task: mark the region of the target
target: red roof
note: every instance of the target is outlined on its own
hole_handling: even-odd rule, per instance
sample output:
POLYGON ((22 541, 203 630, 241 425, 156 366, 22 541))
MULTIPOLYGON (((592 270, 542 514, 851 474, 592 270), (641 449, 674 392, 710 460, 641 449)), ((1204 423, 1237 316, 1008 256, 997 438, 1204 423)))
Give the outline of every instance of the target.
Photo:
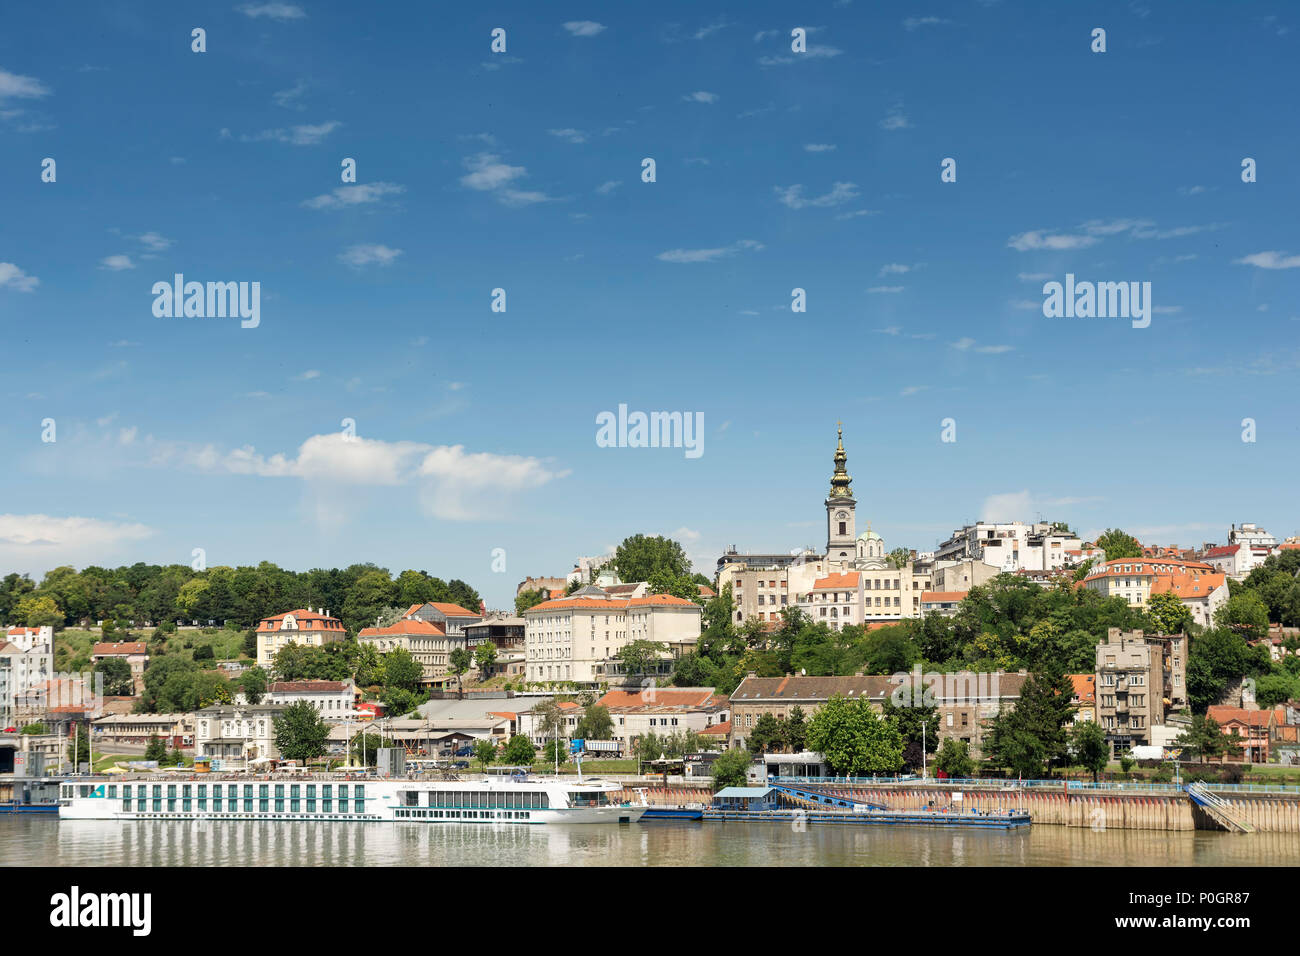
POLYGON ((1220 705, 1212 705, 1207 708, 1207 716, 1222 725, 1226 723, 1239 722, 1254 727, 1267 727, 1271 716, 1279 724, 1285 723, 1285 711, 1281 708, 1274 710, 1247 710, 1242 708, 1220 705))
POLYGON ((834 573, 816 580, 812 590, 819 590, 849 588, 856 588, 860 580, 860 573, 855 572, 834 573))
POLYGON ((292 615, 297 623, 299 630, 313 631, 324 630, 331 630, 340 631, 344 630, 341 621, 337 618, 305 609, 299 609, 285 612, 262 619, 257 629, 260 632, 279 631, 281 623, 285 617, 292 615))
POLYGON ((703 729, 698 732, 700 735, 727 736, 731 733, 732 721, 728 720, 710 726, 703 729))
POLYGON ((1068 676, 1073 686, 1074 694, 1082 703, 1095 704, 1095 674, 1069 674, 1068 676))
POLYGON ((1158 575, 1150 590, 1152 595, 1171 592, 1181 600, 1185 600, 1206 597, 1225 583, 1225 575, 1221 573, 1193 574, 1182 573, 1158 575))
POLYGON ((522 612, 526 615, 539 611, 575 609, 621 611, 630 607, 663 606, 700 607, 695 602, 667 594, 654 594, 641 598, 628 600, 611 598, 569 597, 544 601, 522 612))
POLYGON ((361 629, 358 633, 358 638, 391 635, 432 636, 445 636, 445 630, 442 625, 420 619, 413 619, 407 618, 390 625, 382 627, 369 627, 361 629))
POLYGON ((481 617, 477 613, 466 609, 458 605, 451 603, 427 602, 433 607, 445 615, 451 617, 481 617))
POLYGON ((272 682, 268 688, 269 692, 317 692, 321 693, 342 691, 348 689, 346 682, 318 680, 319 681, 306 681, 272 682))
POLYGON ((923 591, 920 599, 922 603, 958 603, 966 598, 968 591, 923 591))
POLYGON ((147 653, 147 644, 143 642, 101 642, 94 645, 92 651, 92 656, 120 656, 138 654, 142 655, 147 653))
POLYGON ((1230 545, 1211 548, 1206 550, 1203 554, 1204 558, 1216 557, 1234 555, 1240 550, 1241 545, 1230 545))
POLYGON ((716 706, 715 695, 712 688, 656 688, 630 692, 621 690, 609 691, 596 702, 599 706, 632 708, 643 707, 697 707, 716 706))

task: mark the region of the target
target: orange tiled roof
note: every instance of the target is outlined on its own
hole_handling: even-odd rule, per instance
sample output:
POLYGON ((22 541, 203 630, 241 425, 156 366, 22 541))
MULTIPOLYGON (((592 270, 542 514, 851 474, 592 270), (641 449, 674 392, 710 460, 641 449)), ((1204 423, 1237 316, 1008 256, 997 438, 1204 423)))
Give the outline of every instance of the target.
POLYGON ((117 655, 146 654, 148 645, 144 642, 101 642, 94 645, 92 651, 92 656, 101 655, 117 655))
POLYGON ((1206 550, 1202 556, 1205 558, 1235 555, 1240 549, 1241 545, 1230 545, 1211 548, 1206 550))
POLYGON ((939 603, 960 602, 967 596, 968 591, 923 591, 920 599, 922 603, 939 603))
POLYGON ((660 606, 699 607, 695 602, 667 594, 655 594, 635 599, 598 598, 586 597, 568 597, 544 601, 523 612, 525 616, 538 611, 576 609, 621 611, 633 607, 660 606))
POLYGON ((1223 705, 1212 705, 1207 708, 1207 717, 1213 719, 1221 725, 1232 722, 1240 722, 1252 727, 1268 727, 1270 716, 1278 723, 1285 723, 1285 711, 1281 708, 1274 710, 1251 710, 1223 705))
POLYGON ((856 588, 860 580, 859 572, 833 573, 816 581, 812 590, 838 589, 845 588, 856 588))
POLYGON ((280 630, 280 624, 286 616, 292 615, 298 624, 300 630, 333 630, 340 631, 344 630, 341 621, 337 618, 305 609, 298 609, 263 618, 260 622, 257 630, 261 632, 276 631, 280 630))
POLYGON ((371 627, 365 628, 358 632, 358 637, 367 637, 393 635, 433 636, 444 636, 446 632, 440 624, 417 619, 406 618, 385 627, 371 627))
POLYGON ((713 706, 715 696, 712 688, 656 688, 648 690, 631 692, 621 690, 609 691, 596 702, 601 706, 608 707, 692 707, 713 706))
POLYGON ((477 613, 466 609, 458 605, 451 603, 429 602, 430 605, 449 617, 481 617, 477 613))
POLYGON ((1152 595, 1170 592, 1182 600, 1206 597, 1212 592, 1225 583, 1225 575, 1221 573, 1192 574, 1188 573, 1175 573, 1157 576, 1150 589, 1152 595))
POLYGON ((1095 674, 1072 674, 1068 676, 1071 681, 1075 695, 1082 703, 1095 704, 1095 674))
POLYGON ((729 736, 731 732, 732 722, 728 720, 709 726, 697 732, 701 735, 720 736, 729 736))

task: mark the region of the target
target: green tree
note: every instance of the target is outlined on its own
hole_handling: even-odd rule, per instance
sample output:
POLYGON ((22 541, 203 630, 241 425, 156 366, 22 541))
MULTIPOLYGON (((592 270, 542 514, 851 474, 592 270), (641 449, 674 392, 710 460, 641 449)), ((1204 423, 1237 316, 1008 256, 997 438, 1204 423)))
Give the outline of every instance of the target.
POLYGON ((626 582, 649 581, 658 571, 665 571, 676 577, 689 576, 691 566, 681 545, 674 540, 664 537, 638 534, 625 539, 616 549, 613 561, 619 578, 626 582))
POLYGON ((387 745, 381 735, 365 731, 361 731, 355 735, 349 743, 349 759, 363 766, 375 766, 377 762, 377 750, 387 745))
POLYGON ((1107 561, 1128 558, 1137 558, 1142 556, 1141 546, 1137 539, 1119 529, 1109 529, 1097 539, 1096 545, 1103 550, 1107 561))
POLYGON ((891 568, 900 569, 904 568, 911 560, 911 553, 909 549, 902 547, 898 547, 891 550, 887 556, 888 563, 891 568))
POLYGON ((950 778, 965 779, 971 777, 974 771, 974 762, 970 755, 968 743, 960 739, 951 737, 944 740, 937 753, 935 763, 937 768, 950 778))
POLYGON ((495 643, 490 640, 485 640, 474 650, 474 660, 481 677, 487 677, 498 660, 498 649, 495 643))
POLYGON ((508 742, 501 759, 506 765, 531 767, 535 760, 536 750, 533 744, 526 736, 515 734, 508 742))
POLYGON ((167 749, 165 744, 156 733, 152 733, 147 741, 143 756, 146 761, 161 761, 166 755, 167 749))
POLYGON ((1008 768, 1025 778, 1042 778, 1048 776, 1052 768, 1068 766, 1068 733, 1066 727, 1073 715, 1073 687, 1067 675, 1055 670, 1034 672, 1024 682, 1016 705, 993 718, 984 749, 989 766, 1008 768))
POLYGON ((934 754, 939 747, 939 713, 933 704, 925 705, 923 688, 915 688, 917 699, 914 706, 904 701, 904 706, 896 706, 890 698, 885 699, 882 709, 885 717, 893 721, 902 738, 904 747, 903 756, 905 768, 912 771, 920 770, 925 764, 922 754, 934 754))
POLYGON ((807 741, 807 727, 806 718, 803 710, 799 705, 795 705, 790 711, 784 726, 785 736, 784 743, 791 753, 798 753, 805 750, 807 741))
POLYGON ((131 696, 135 693, 134 679, 130 666, 127 661, 119 657, 106 657, 97 662, 94 666, 94 671, 103 675, 103 693, 107 696, 131 696))
POLYGON ((821 753, 835 774, 854 776, 894 773, 903 765, 903 739, 893 722, 878 716, 866 700, 858 699, 851 702, 839 695, 833 695, 813 716, 808 728, 808 745, 813 751, 821 753))
POLYGON ((1193 620, 1191 612, 1176 595, 1170 592, 1151 594, 1145 610, 1155 626, 1156 634, 1171 634, 1188 633, 1193 620))
POLYGON ((48 729, 44 723, 36 722, 24 725, 20 730, 20 733, 26 735, 44 735, 48 733, 48 729))
POLYGON ((26 626, 36 628, 45 626, 62 627, 65 622, 65 615, 59 608, 52 597, 46 596, 31 596, 22 598, 18 601, 15 614, 26 626))
POLYGON ((1070 737, 1070 750, 1074 764, 1092 773, 1094 782, 1098 780, 1099 773, 1104 770, 1110 758, 1110 748, 1102 728, 1093 720, 1078 722, 1074 727, 1070 737))
POLYGON ((248 703, 252 705, 258 705, 265 695, 267 688, 267 674, 261 667, 253 666, 239 676, 239 685, 248 703))
POLYGON ((608 740, 613 738, 613 722, 607 707, 593 704, 587 708, 584 714, 578 723, 572 735, 574 739, 601 740, 608 740))
POLYGON ((640 761, 651 761, 659 759, 664 755, 664 747, 663 740, 653 731, 636 739, 632 745, 640 761))
POLYGON ((713 788, 715 792, 729 786, 744 786, 747 781, 747 772, 752 760, 749 750, 742 748, 733 748, 723 752, 712 763, 713 788))
POLYGON ((474 749, 475 757, 480 766, 480 769, 484 770, 492 763, 496 756, 496 748, 494 743, 489 740, 479 740, 476 744, 474 749))
POLYGON ((1248 589, 1232 595, 1215 613, 1215 624, 1221 628, 1229 628, 1240 633, 1250 641, 1268 636, 1268 609, 1257 592, 1248 589))
POLYGON ((400 647, 383 655, 383 685, 386 689, 393 688, 413 692, 418 688, 423 677, 423 668, 406 649, 400 647))
POLYGON ((282 713, 273 719, 273 730, 276 747, 284 759, 307 761, 325 755, 329 732, 329 728, 314 706, 306 701, 299 701, 286 707, 282 713))
POLYGON ((1183 748, 1187 755, 1198 757, 1203 764, 1207 758, 1223 756, 1228 753, 1232 742, 1224 735, 1218 722, 1204 714, 1193 715, 1190 727, 1176 740, 1176 746, 1183 748))
POLYGON ((458 647, 450 652, 448 670, 457 679, 458 689, 458 697, 463 700, 463 675, 468 672, 472 665, 472 656, 466 647, 458 647))
POLYGON ((1297 696, 1300 691, 1300 680, 1283 670, 1262 676, 1257 680, 1255 692, 1256 701, 1262 708, 1272 708, 1284 702, 1297 696))
POLYGON ((635 639, 614 652, 613 656, 623 664, 624 675, 630 676, 653 674, 656 670, 655 666, 667 649, 664 644, 643 639, 635 639))
POLYGON ((535 589, 531 590, 526 590, 517 595, 515 602, 516 615, 522 616, 525 611, 548 599, 549 595, 548 591, 541 589, 535 589))
POLYGON ((751 754, 756 755, 762 754, 782 746, 785 737, 781 723, 771 714, 765 713, 760 716, 749 734, 746 743, 751 754))

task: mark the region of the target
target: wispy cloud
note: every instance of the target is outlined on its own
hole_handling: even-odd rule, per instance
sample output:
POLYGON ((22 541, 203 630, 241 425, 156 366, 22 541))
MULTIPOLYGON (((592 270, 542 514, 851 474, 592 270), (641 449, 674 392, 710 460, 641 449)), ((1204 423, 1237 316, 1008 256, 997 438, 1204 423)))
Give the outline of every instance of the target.
POLYGON ((511 183, 527 175, 526 167, 512 166, 502 162, 498 154, 482 153, 464 159, 464 165, 471 171, 460 178, 461 184, 469 188, 494 194, 499 201, 507 205, 525 205, 542 202, 552 201, 552 197, 540 191, 527 191, 514 188, 511 183))
POLYGON ((51 91, 44 83, 33 77, 12 73, 0 68, 0 101, 11 99, 32 99, 44 97, 50 95, 51 91))
POLYGON ((866 291, 873 294, 889 294, 900 293, 904 290, 905 286, 882 286, 869 287, 866 291))
POLYGON ((1300 268, 1300 255, 1290 255, 1286 253, 1277 251, 1267 251, 1248 255, 1234 261, 1234 264, 1242 264, 1254 266, 1258 268, 1273 270, 1300 268))
POLYGON ((293 126, 287 129, 281 128, 264 130, 254 134, 244 134, 239 137, 241 142, 257 142, 274 141, 299 146, 317 145, 325 139, 329 134, 342 125, 341 121, 329 121, 319 124, 305 124, 293 126))
POLYGON ((727 246, 705 249, 673 249, 658 254, 656 258, 663 262, 688 263, 709 262, 737 254, 742 251, 761 251, 764 247, 762 243, 747 239, 738 241, 727 246))
POLYGON ((264 17, 280 21, 296 20, 305 18, 306 14, 302 7, 295 4, 280 2, 266 2, 264 3, 248 3, 235 8, 247 16, 254 19, 264 17))
POLYGON ((682 99, 689 102, 696 102, 710 104, 716 102, 719 98, 717 94, 706 91, 696 91, 684 95, 682 99))
POLYGON ((934 16, 926 16, 922 17, 910 17, 903 20, 902 23, 905 29, 910 32, 922 27, 952 24, 950 20, 934 16))
POLYGON ((301 205, 309 209, 330 210, 350 207, 378 202, 386 196, 397 195, 406 191, 403 185, 380 181, 373 183, 350 185, 335 188, 331 193, 323 194, 303 201, 301 205))
POLYGON ((561 129, 547 129, 550 135, 574 144, 579 144, 587 142, 588 138, 588 134, 584 131, 572 128, 565 128, 561 129))
POLYGON ((579 37, 593 37, 607 29, 604 25, 593 21, 584 20, 580 21, 571 21, 564 23, 564 27, 572 36, 579 37))
POLYGON ((951 347, 964 352, 972 352, 984 354, 1000 354, 1015 350, 1013 346, 1007 345, 979 345, 973 338, 964 337, 955 342, 951 343, 951 347))
POLYGON ((118 271, 134 269, 135 265, 127 255, 123 254, 117 254, 105 257, 100 263, 101 267, 113 271, 118 271))
POLYGON ((376 264, 383 266, 391 265, 404 251, 400 249, 394 249, 381 244, 358 244, 349 247, 339 254, 339 260, 350 266, 359 268, 367 265, 376 264))
POLYGON ((800 184, 787 187, 774 187, 779 201, 791 209, 800 209, 808 207, 829 207, 843 204, 859 197, 857 184, 849 182, 834 182, 829 192, 814 198, 806 198, 802 195, 804 187, 800 184))

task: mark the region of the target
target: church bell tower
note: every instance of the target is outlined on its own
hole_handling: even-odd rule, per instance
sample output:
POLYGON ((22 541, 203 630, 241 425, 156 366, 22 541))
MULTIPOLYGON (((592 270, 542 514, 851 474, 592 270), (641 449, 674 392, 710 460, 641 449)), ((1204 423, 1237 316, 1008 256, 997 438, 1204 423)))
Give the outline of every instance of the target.
POLYGON ((828 565, 841 564, 844 568, 851 567, 856 557, 855 518, 855 500, 852 495, 851 478, 845 469, 847 458, 842 439, 842 423, 837 423, 838 443, 834 458, 834 470, 831 480, 830 492, 826 500, 828 537, 826 558, 828 565))

